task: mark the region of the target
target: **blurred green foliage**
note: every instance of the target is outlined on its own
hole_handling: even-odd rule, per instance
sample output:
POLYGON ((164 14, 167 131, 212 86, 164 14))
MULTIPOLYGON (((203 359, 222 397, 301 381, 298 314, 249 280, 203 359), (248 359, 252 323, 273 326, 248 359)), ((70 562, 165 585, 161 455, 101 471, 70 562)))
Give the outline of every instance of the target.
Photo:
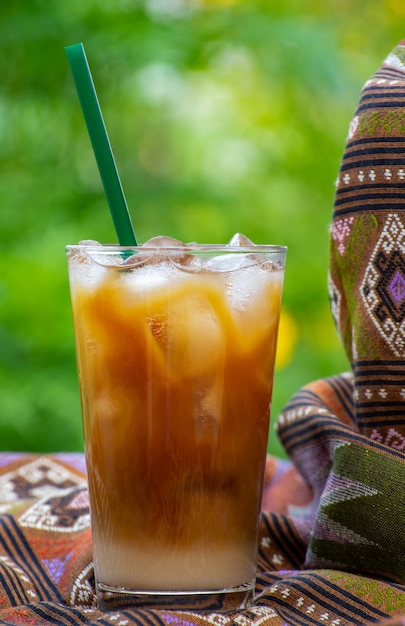
MULTIPOLYGON (((4 450, 56 451, 82 449, 81 421, 64 245, 88 238, 114 243, 115 235, 63 46, 84 43, 139 241, 162 233, 188 241, 223 243, 239 230, 258 243, 279 243, 289 247, 283 307, 297 328, 297 340, 286 364, 276 372, 273 418, 296 390, 313 379, 344 371, 348 366, 330 317, 327 290, 329 230, 336 178, 348 128, 362 85, 403 36, 404 0, 306 0, 205 0, 73 0, 51 3, 40 0, 14 0, 0 5, 0 206, 0 447, 4 450)), ((270 449, 282 453, 272 434, 270 449)))

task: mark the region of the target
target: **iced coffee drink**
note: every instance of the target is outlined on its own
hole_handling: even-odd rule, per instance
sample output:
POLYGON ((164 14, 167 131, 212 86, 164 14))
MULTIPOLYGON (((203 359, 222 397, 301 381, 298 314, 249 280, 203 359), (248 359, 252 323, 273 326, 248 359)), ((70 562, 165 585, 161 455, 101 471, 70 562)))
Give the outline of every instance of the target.
POLYGON ((207 246, 187 245, 165 238, 131 249, 91 244, 68 247, 68 259, 82 405, 92 522, 96 584, 102 605, 121 598, 154 606, 164 598, 167 604, 177 600, 191 606, 201 606, 213 595, 227 607, 231 598, 239 607, 249 602, 255 583, 257 535, 268 434, 277 333, 284 271, 285 251, 283 247, 246 245, 239 237, 231 246, 207 246))

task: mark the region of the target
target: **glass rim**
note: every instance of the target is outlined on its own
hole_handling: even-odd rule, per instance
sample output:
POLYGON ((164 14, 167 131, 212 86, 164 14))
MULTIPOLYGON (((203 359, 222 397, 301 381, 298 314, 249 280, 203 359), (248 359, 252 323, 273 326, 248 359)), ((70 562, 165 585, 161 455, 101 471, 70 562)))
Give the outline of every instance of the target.
POLYGON ((143 244, 126 246, 122 246, 118 244, 98 244, 94 243, 78 244, 69 244, 65 246, 66 252, 75 251, 84 251, 94 253, 106 253, 110 254, 115 253, 120 254, 131 251, 134 255, 143 251, 148 252, 173 252, 177 253, 198 252, 215 252, 234 253, 238 254, 245 253, 272 253, 285 254, 288 250, 287 246, 272 244, 254 244, 247 246, 232 246, 225 244, 201 244, 193 242, 188 243, 183 246, 165 245, 153 245, 143 244))

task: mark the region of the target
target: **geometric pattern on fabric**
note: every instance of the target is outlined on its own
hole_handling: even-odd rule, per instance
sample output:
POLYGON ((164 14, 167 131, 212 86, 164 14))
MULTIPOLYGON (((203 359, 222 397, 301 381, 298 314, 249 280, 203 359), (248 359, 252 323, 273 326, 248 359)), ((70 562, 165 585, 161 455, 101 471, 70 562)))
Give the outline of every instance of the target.
MULTIPOLYGON (((285 616, 284 626, 312 626, 316 624, 326 624, 333 626, 360 624, 386 624, 385 618, 395 608, 399 614, 404 611, 403 589, 392 584, 366 577, 324 569, 319 570, 290 572, 289 578, 275 575, 268 577, 266 591, 258 597, 258 602, 276 607, 278 613, 285 616)), ((404 625, 403 621, 395 620, 387 623, 404 625)), ((266 623, 270 626, 273 622, 269 621, 266 623)))
POLYGON ((24 535, 15 518, 10 515, 1 515, 0 520, 0 576, 1 601, 4 606, 6 597, 9 604, 22 604, 35 601, 61 600, 62 596, 46 570, 41 563, 32 547, 24 535))
POLYGON ((358 358, 402 358, 405 350, 404 321, 405 268, 402 261, 404 252, 405 164, 403 141, 405 130, 405 68, 403 62, 405 47, 401 43, 387 58, 375 74, 365 85, 350 128, 337 182, 330 242, 331 251, 330 262, 331 280, 340 293, 342 304, 338 327, 351 364, 358 358))
POLYGON ((338 219, 334 221, 331 227, 331 235, 332 239, 336 244, 337 249, 340 255, 343 256, 345 252, 346 248, 346 244, 349 238, 353 224, 354 220, 353 216, 346 218, 338 219))
POLYGON ((74 582, 70 598, 70 602, 72 605, 91 606, 96 607, 95 584, 93 562, 90 562, 80 573, 78 577, 74 582))
POLYGON ((387 217, 384 227, 372 254, 364 275, 360 292, 367 311, 380 334, 392 350, 393 354, 398 357, 403 357, 405 353, 405 226, 397 213, 390 213, 387 217))
POLYGON ((18 465, 16 468, 0 476, 0 502, 4 504, 18 500, 22 500, 44 496, 49 496, 82 483, 83 479, 67 468, 55 462, 47 456, 39 456, 31 461, 22 465, 18 465))
POLYGON ((405 582, 405 469, 404 443, 393 427, 385 439, 375 433, 370 439, 359 432, 354 417, 355 409, 354 376, 341 376, 322 380, 309 384, 292 398, 278 420, 278 434, 291 459, 313 492, 312 508, 302 510, 302 514, 312 525, 305 561, 305 568, 334 569, 364 573, 369 576, 380 575, 399 582, 405 582))
POLYGON ((38 529, 46 529, 53 532, 58 532, 69 533, 90 527, 89 501, 87 488, 82 486, 58 491, 58 493, 38 499, 25 512, 20 518, 20 523, 22 527, 30 527, 38 529))
POLYGON ((394 440, 405 442, 405 424, 403 408, 405 397, 405 160, 404 144, 405 124, 405 45, 403 41, 386 59, 374 75, 365 84, 350 128, 340 169, 335 197, 330 244, 330 283, 333 287, 333 299, 339 303, 338 317, 334 317, 355 376, 355 421, 360 432, 367 437, 393 447, 394 440), (353 219, 350 229, 345 229, 343 257, 341 253, 341 241, 332 235, 342 230, 341 221, 353 219))
MULTIPOLYGON (((187 611, 136 609, 101 612, 96 605, 91 539, 89 528, 73 528, 69 520, 70 533, 58 522, 54 529, 48 524, 21 525, 28 511, 36 509, 35 504, 47 502, 58 496, 52 476, 47 477, 53 485, 52 495, 43 496, 45 483, 38 473, 31 483, 43 483, 38 495, 34 497, 32 487, 19 480, 11 480, 11 476, 32 476, 33 467, 53 468, 56 477, 67 473, 76 487, 67 487, 64 480, 60 481, 59 519, 63 519, 63 508, 70 521, 73 497, 67 498, 65 494, 77 492, 80 496, 76 502, 85 505, 81 496, 86 487, 86 476, 77 469, 77 455, 72 455, 72 464, 69 468, 69 455, 40 457, 22 455, 7 458, 0 453, 0 484, 12 485, 13 500, 5 488, 2 492, 9 509, 0 515, 0 624, 8 625, 17 624, 44 626, 52 625, 157 626, 312 626, 317 623, 332 626, 348 626, 354 624, 383 624, 390 617, 392 626, 397 623, 391 620, 405 614, 405 587, 386 581, 329 569, 304 570, 304 560, 308 546, 309 526, 305 520, 288 514, 263 512, 260 521, 258 571, 255 601, 251 608, 238 611, 187 611), (15 489, 16 483, 25 485, 24 489, 15 489)), ((290 464, 272 459, 272 474, 268 479, 270 484, 282 479, 290 464)), ((374 497, 374 491, 364 482, 356 481, 367 486, 360 493, 374 497)), ((341 388, 347 391, 349 382, 344 376, 341 388)), ((278 509, 277 499, 273 499, 272 507, 278 509)), ((336 390, 339 386, 337 378, 332 385, 336 390)), ((289 488, 284 481, 283 490, 289 488)))
POLYGON ((336 447, 333 459, 333 465, 320 501, 319 509, 313 530, 306 561, 308 568, 316 560, 317 566, 331 567, 347 570, 361 571, 390 577, 399 581, 405 581, 405 459, 397 458, 363 443, 352 442, 336 447))
POLYGON ((405 360, 395 360, 387 359, 383 360, 371 360, 357 361, 354 366, 355 384, 354 395, 356 406, 356 422, 359 429, 362 433, 367 434, 370 439, 399 450, 405 450, 404 412, 403 407, 405 399, 405 360))
POLYGON ((355 573, 396 582, 402 590, 405 579, 405 389, 405 42, 401 42, 364 86, 350 127, 337 181, 330 240, 329 290, 332 313, 351 367, 351 378, 346 378, 347 385, 338 377, 312 383, 298 392, 283 411, 278 429, 282 442, 294 464, 313 491, 312 510, 306 514, 311 523, 311 536, 305 558, 305 568, 355 573))

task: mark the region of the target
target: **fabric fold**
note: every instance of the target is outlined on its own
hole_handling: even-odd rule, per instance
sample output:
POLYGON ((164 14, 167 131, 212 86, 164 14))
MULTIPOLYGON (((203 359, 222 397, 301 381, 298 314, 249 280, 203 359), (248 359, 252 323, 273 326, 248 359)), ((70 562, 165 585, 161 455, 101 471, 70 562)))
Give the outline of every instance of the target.
POLYGON ((405 156, 405 45, 403 41, 385 60, 373 77, 365 84, 350 128, 338 178, 330 236, 330 263, 328 283, 332 314, 351 366, 351 372, 308 385, 294 396, 278 419, 279 436, 295 466, 313 491, 314 497, 311 510, 304 513, 313 524, 305 561, 305 568, 331 568, 379 576, 405 583, 405 525, 403 513, 405 509, 405 156))

